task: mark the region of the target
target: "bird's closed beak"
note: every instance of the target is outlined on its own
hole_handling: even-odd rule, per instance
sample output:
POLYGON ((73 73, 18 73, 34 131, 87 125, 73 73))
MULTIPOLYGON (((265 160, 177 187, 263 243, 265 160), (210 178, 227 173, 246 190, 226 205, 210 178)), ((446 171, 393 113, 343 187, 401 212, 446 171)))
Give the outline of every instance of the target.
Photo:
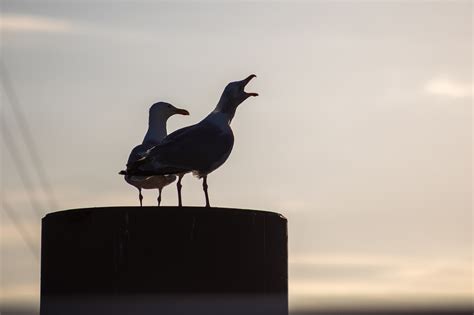
MULTIPOLYGON (((252 79, 256 77, 256 75, 254 74, 252 74, 245 79, 241 81, 243 85, 244 88, 252 79)), ((248 96, 254 96, 254 97, 258 96, 258 93, 250 92, 245 92, 244 90, 244 93, 248 96)))
POLYGON ((176 114, 186 115, 190 115, 190 114, 187 110, 183 109, 176 109, 176 114))

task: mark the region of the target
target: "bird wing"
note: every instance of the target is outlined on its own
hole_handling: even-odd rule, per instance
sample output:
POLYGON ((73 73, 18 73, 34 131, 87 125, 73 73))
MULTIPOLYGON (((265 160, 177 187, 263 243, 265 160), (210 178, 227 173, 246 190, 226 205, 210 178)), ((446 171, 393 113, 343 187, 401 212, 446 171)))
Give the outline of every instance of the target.
POLYGON ((152 149, 155 145, 149 144, 141 144, 134 147, 129 156, 127 164, 132 164, 146 156, 148 152, 148 150, 152 149))
POLYGON ((193 125, 189 126, 176 130, 165 137, 160 144, 164 145, 165 144, 169 142, 173 141, 177 138, 178 138, 183 134, 185 134, 191 130, 198 127, 197 126, 200 124, 195 124, 197 125, 193 125))
POLYGON ((150 150, 139 169, 146 172, 148 171, 154 174, 165 174, 194 171, 210 172, 222 164, 227 158, 232 150, 234 138, 231 129, 223 130, 214 124, 202 122, 199 124, 181 129, 171 134, 161 143, 150 150))

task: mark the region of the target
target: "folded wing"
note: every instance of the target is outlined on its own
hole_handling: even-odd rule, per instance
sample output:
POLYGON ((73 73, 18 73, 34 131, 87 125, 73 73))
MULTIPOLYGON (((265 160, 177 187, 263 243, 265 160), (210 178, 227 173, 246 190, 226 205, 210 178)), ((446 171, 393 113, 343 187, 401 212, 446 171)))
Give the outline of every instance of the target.
POLYGON ((217 126, 210 123, 203 123, 181 129, 167 136, 162 143, 149 150, 148 154, 136 165, 129 168, 130 173, 148 175, 169 174, 173 174, 193 171, 199 173, 209 173, 224 163, 232 150, 234 138, 230 128, 227 133, 223 131, 217 126))

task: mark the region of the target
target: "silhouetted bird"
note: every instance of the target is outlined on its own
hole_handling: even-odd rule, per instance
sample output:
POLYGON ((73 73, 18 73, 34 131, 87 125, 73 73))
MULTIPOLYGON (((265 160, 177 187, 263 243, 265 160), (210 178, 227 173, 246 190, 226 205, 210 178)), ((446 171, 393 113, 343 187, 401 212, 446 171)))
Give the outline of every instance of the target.
MULTIPOLYGON (((135 147, 130 154, 127 165, 130 165, 134 163, 145 156, 146 152, 161 142, 167 135, 166 125, 168 118, 176 114, 189 115, 188 111, 183 109, 179 109, 170 104, 163 102, 158 102, 151 106, 149 113, 149 127, 142 144, 135 147)), ((158 207, 161 203, 161 194, 163 188, 176 180, 176 176, 171 174, 169 175, 141 176, 125 175, 125 181, 131 185, 135 186, 139 191, 139 196, 140 206, 142 206, 143 197, 141 193, 141 189, 158 189, 158 207)))
POLYGON ((258 96, 258 93, 248 93, 244 91, 245 87, 255 75, 251 75, 242 81, 232 82, 227 85, 216 107, 207 117, 197 124, 177 130, 166 137, 160 144, 149 150, 146 155, 135 163, 128 165, 127 171, 121 171, 122 174, 158 175, 173 174, 184 174, 190 171, 199 178, 203 178, 203 188, 206 200, 206 207, 210 207, 208 192, 207 176, 223 164, 231 153, 234 141, 233 133, 230 124, 235 114, 237 107, 250 96, 258 96))

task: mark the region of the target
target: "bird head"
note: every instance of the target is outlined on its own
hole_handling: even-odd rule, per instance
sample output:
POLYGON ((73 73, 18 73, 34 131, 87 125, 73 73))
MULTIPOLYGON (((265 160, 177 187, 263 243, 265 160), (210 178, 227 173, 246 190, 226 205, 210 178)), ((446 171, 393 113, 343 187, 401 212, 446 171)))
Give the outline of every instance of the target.
POLYGON ((180 109, 168 103, 164 102, 157 102, 151 106, 149 113, 150 114, 150 118, 153 117, 167 119, 172 116, 176 114, 186 115, 190 115, 188 111, 184 109, 180 109))
POLYGON ((258 93, 248 92, 244 90, 246 86, 252 79, 257 75, 253 74, 243 80, 229 83, 224 90, 223 95, 231 102, 237 106, 247 99, 248 97, 253 96, 258 96, 258 93))
POLYGON ((253 74, 244 79, 244 80, 232 82, 227 85, 224 90, 218 105, 220 111, 227 112, 231 112, 235 110, 239 104, 240 105, 244 101, 251 96, 258 96, 258 93, 248 92, 244 90, 246 86, 252 79, 257 75, 253 74))

